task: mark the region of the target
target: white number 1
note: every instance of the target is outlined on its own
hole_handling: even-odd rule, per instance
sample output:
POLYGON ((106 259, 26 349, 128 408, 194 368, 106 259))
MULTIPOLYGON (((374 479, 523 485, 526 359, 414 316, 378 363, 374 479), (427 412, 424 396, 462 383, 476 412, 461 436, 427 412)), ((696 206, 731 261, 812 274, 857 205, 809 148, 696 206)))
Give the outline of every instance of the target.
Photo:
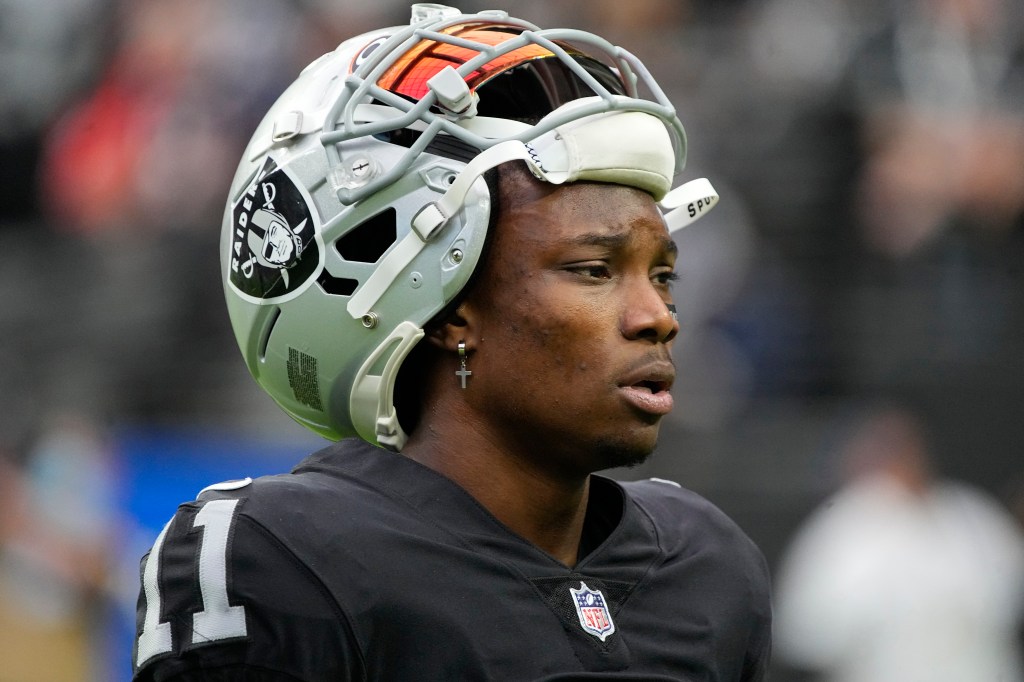
MULTIPOLYGON (((244 606, 230 606, 227 589, 227 549, 229 533, 239 499, 231 500, 216 500, 205 503, 194 519, 193 527, 203 527, 198 560, 198 573, 203 609, 193 614, 192 645, 200 645, 237 637, 243 637, 247 634, 244 606)), ((171 622, 160 622, 161 602, 158 574, 163 543, 169 527, 170 521, 156 539, 143 573, 143 590, 147 601, 142 631, 138 639, 136 668, 140 668, 153 657, 173 651, 171 622)))

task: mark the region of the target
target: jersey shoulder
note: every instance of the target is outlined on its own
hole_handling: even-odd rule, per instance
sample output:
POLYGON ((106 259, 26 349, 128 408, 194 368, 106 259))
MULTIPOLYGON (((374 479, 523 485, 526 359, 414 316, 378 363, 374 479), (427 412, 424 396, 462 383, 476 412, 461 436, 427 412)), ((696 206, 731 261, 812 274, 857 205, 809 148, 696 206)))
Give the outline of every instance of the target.
POLYGON ((673 481, 653 478, 622 484, 628 498, 650 519, 662 548, 670 558, 684 558, 700 551, 712 564, 731 567, 729 573, 739 570, 755 591, 767 599, 769 588, 769 571, 762 551, 736 522, 711 501, 673 481))
POLYGON ((141 562, 141 581, 133 662, 136 680, 161 680, 210 668, 249 670, 280 679, 312 679, 329 673, 330 679, 342 680, 362 677, 362 660, 346 614, 320 579, 316 569, 295 549, 297 542, 289 533, 312 538, 323 524, 311 524, 310 496, 323 495, 325 484, 315 476, 283 475, 219 483, 202 490, 195 500, 181 505, 141 562))
POLYGON ((668 591, 678 590, 678 602, 687 604, 689 609, 702 614, 704 625, 713 631, 720 650, 729 652, 727 665, 735 666, 742 680, 761 680, 766 677, 771 655, 772 606, 769 570, 762 552, 734 520, 706 498, 671 481, 652 479, 622 484, 627 496, 650 520, 665 559, 658 570, 658 582, 668 591))

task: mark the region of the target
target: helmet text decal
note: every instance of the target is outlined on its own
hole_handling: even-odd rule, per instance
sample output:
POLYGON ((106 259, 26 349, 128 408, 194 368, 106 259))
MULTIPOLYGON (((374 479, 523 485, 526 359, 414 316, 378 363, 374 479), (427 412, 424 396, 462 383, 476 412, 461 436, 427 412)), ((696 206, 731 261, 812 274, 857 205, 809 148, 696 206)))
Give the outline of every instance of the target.
POLYGON ((315 225, 306 196, 285 170, 268 157, 263 167, 233 207, 229 281, 239 293, 261 302, 274 302, 295 294, 308 283, 317 271, 322 260, 315 225))
POLYGON ((288 380, 297 401, 314 409, 323 411, 324 409, 320 396, 319 384, 318 365, 317 359, 294 348, 289 347, 287 364, 288 380))

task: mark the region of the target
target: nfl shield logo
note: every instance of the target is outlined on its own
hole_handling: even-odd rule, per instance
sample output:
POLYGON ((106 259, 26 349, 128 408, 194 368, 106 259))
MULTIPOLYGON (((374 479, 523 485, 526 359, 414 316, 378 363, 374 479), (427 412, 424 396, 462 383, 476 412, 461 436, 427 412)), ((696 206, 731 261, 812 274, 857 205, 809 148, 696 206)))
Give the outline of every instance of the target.
POLYGON ((570 588, 570 592, 573 598, 580 624, 584 631, 598 638, 603 642, 609 636, 615 632, 615 627, 603 595, 600 590, 592 590, 582 581, 579 589, 570 588))

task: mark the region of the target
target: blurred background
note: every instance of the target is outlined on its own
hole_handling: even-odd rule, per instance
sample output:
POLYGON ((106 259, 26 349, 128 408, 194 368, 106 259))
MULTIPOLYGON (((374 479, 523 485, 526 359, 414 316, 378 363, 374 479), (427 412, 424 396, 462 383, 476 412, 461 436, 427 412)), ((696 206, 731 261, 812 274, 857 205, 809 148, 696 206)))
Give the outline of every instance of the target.
MULTIPOLYGON (((639 55, 677 105, 691 141, 686 178, 709 176, 723 197, 718 209, 681 235, 677 402, 653 459, 621 478, 656 476, 680 481, 725 509, 762 548, 776 579, 777 641, 773 681, 1017 680, 1024 557, 1024 223, 1024 14, 1009 0, 510 0, 502 8, 545 27, 570 26, 592 30, 639 55)), ((382 0, 0 0, 0 488, 0 682, 128 681, 139 559, 179 503, 213 481, 284 470, 321 443, 285 417, 248 377, 230 331, 221 292, 218 257, 221 210, 240 152, 267 108, 304 65, 353 34, 408 21, 408 3, 382 0)), ((475 0, 459 5, 468 12, 492 7, 475 0)))

